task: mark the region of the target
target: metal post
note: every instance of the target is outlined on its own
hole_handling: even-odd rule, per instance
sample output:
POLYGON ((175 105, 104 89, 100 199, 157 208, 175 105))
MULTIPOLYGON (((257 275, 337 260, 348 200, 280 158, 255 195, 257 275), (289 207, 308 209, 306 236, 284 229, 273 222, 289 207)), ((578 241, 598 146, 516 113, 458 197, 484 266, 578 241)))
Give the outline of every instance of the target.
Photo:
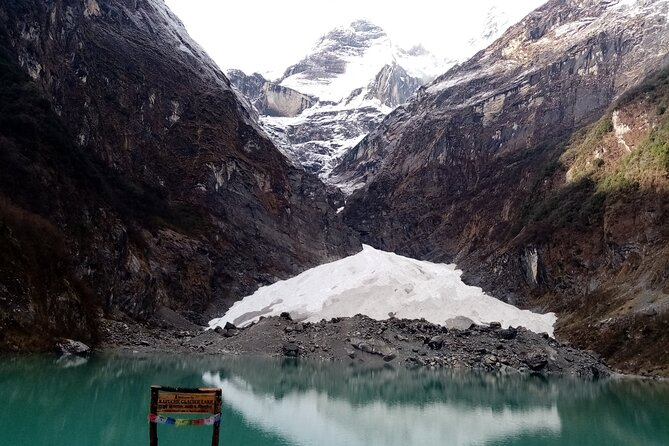
MULTIPOLYGON (((212 446, 219 446, 219 441, 220 419, 219 422, 214 424, 213 428, 212 441, 212 446)), ((216 392, 215 409, 215 413, 221 413, 222 401, 222 390, 217 388, 216 392)))
MULTIPOLYGON (((150 413, 153 414, 157 414, 158 398, 158 394, 161 386, 152 385, 151 388, 150 413)), ((150 446, 158 446, 157 427, 156 423, 150 422, 149 426, 150 446)))

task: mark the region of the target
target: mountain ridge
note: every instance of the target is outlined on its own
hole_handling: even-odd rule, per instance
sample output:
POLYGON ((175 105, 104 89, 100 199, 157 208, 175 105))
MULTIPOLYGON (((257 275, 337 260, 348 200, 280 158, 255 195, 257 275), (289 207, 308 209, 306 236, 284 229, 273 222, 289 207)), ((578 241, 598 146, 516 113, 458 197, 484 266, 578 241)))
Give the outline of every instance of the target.
MULTIPOLYGON (((544 221, 544 229, 533 232, 537 238, 527 237, 526 213, 536 205, 535 191, 553 185, 557 190, 564 179, 544 175, 559 166, 570 136, 606 115, 615 100, 669 62, 668 3, 664 1, 618 2, 578 2, 553 0, 544 5, 511 28, 491 46, 420 89, 415 100, 391 113, 381 125, 346 155, 345 161, 332 173, 342 181, 365 185, 350 197, 344 210, 345 220, 360 232, 365 243, 412 257, 434 261, 453 261, 463 268, 467 281, 509 301, 537 311, 557 311, 565 324, 557 332, 586 348, 596 348, 624 370, 637 372, 648 367, 666 367, 666 359, 648 360, 655 347, 636 344, 632 355, 622 340, 641 306, 619 311, 611 332, 589 320, 588 296, 603 296, 604 302, 624 303, 630 298, 622 285, 611 278, 632 255, 629 246, 633 246, 645 265, 648 249, 661 239, 637 240, 632 225, 627 234, 616 228, 617 240, 609 240, 599 220, 585 221, 586 233, 600 242, 595 250, 584 235, 571 237, 544 221), (566 268, 560 262, 569 263, 576 258, 580 267, 566 268)), ((565 186, 565 193, 588 198, 574 203, 559 221, 580 220, 579 215, 589 215, 588 206, 602 206, 603 195, 592 194, 587 182, 580 187, 565 186)), ((654 334, 662 327, 664 310, 657 310, 657 316, 646 321, 654 334)), ((652 234, 662 222, 654 218, 643 225, 652 234)), ((625 133, 625 127, 609 118, 614 132, 625 133)), ((665 200, 661 188, 653 202, 665 200)), ((656 281, 650 286, 664 299, 656 281)))
MULTIPOLYGON (((264 127, 288 157, 310 172, 317 173, 322 180, 348 193, 355 189, 354 184, 342 184, 330 175, 342 156, 378 125, 389 112, 409 100, 421 85, 434 78, 456 62, 450 59, 439 60, 419 44, 407 49, 399 48, 382 28, 368 21, 358 20, 349 25, 335 28, 321 37, 308 55, 285 70, 283 76, 276 80, 264 80, 264 89, 269 91, 281 87, 288 88, 280 100, 285 106, 278 106, 279 112, 267 109, 268 97, 257 85, 259 73, 248 76, 237 70, 230 70, 230 76, 240 91, 249 94, 260 113, 264 127), (309 97, 310 101, 300 101, 302 95, 309 97), (294 106, 299 101, 300 107, 294 106)), ((462 42, 462 46, 472 49, 482 46, 499 33, 509 21, 506 17, 493 9, 489 13, 488 22, 484 24, 483 37, 470 42, 462 42)))

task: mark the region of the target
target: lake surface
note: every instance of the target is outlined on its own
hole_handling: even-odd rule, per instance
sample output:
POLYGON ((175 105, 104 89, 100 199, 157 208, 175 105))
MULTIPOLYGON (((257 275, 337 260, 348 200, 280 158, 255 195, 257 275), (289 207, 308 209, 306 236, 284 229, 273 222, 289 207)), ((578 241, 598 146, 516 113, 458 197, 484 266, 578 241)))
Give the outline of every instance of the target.
MULTIPOLYGON (((148 445, 149 386, 153 384, 190 387, 217 386, 224 390, 220 445, 302 445, 306 446, 409 445, 500 446, 505 445, 624 445, 669 446, 669 384, 635 380, 614 380, 594 382, 526 377, 504 377, 466 372, 451 372, 384 368, 362 369, 335 364, 303 363, 293 361, 154 356, 96 356, 87 361, 59 361, 51 356, 0 357, 0 444, 6 446, 39 446, 148 445)), ((211 427, 179 427, 158 425, 159 445, 210 445, 211 427)))

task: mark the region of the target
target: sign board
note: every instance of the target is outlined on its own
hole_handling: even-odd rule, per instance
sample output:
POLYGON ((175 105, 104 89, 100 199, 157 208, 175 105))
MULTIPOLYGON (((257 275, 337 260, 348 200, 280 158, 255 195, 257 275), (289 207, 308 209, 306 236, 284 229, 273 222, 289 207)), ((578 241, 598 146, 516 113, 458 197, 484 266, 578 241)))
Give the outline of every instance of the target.
POLYGON ((219 436, 222 396, 222 389, 210 388, 178 388, 153 385, 151 389, 151 396, 149 418, 149 432, 150 446, 158 446, 157 424, 165 424, 179 426, 190 426, 209 425, 213 426, 212 439, 212 446, 219 446, 219 436), (177 419, 159 414, 211 414, 210 417, 198 419, 177 419))
POLYGON ((157 407, 157 413, 200 414, 213 414, 218 412, 215 408, 216 400, 216 394, 214 390, 210 393, 182 393, 160 392, 158 396, 157 407))

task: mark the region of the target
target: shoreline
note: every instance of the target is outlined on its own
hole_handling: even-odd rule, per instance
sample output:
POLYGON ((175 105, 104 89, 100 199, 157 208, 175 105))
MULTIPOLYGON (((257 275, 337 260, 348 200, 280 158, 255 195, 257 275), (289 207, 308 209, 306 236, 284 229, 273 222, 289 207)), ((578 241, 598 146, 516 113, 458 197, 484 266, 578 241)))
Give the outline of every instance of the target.
POLYGON ((98 352, 175 353, 190 353, 194 354, 301 358, 313 360, 342 362, 347 364, 404 366, 410 368, 447 368, 499 373, 592 378, 617 377, 621 374, 610 369, 597 354, 563 344, 545 334, 537 334, 522 327, 505 329, 497 326, 472 325, 468 327, 448 328, 422 320, 395 319, 376 320, 361 315, 311 323, 292 321, 288 315, 265 318, 243 329, 230 326, 226 329, 207 330, 194 326, 189 330, 153 326, 109 320, 104 321, 103 328, 106 340, 96 347, 98 352))

